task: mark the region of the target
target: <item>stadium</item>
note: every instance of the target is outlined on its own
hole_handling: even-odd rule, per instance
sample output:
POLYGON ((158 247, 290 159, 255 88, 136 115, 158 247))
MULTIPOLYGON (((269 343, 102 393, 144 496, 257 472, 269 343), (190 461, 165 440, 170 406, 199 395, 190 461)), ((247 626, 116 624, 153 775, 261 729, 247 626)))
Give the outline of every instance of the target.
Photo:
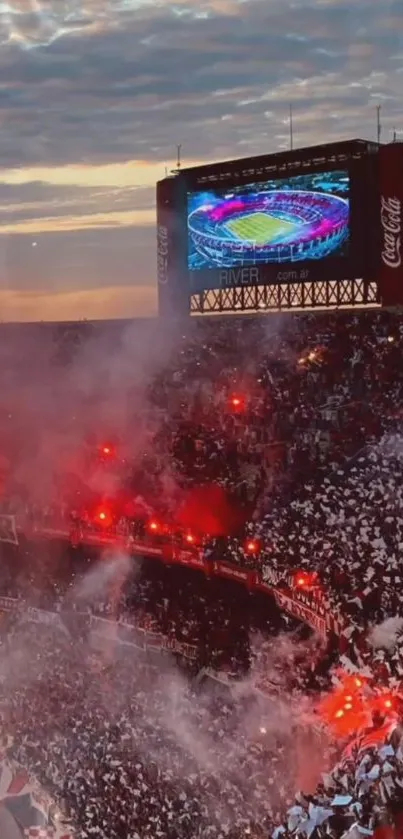
MULTIPOLYGON (((189 233, 193 247, 202 262, 222 267, 230 267, 244 262, 249 264, 295 262, 321 259, 339 252, 348 237, 349 227, 349 202, 341 197, 312 192, 288 190, 259 193, 242 198, 230 197, 202 206, 189 214, 188 225, 189 233)), ((192 268, 192 256, 189 262, 192 268)))
MULTIPOLYGON (((403 620, 401 562, 403 539, 403 321, 398 294, 393 305, 383 305, 383 273, 380 267, 378 305, 340 309, 325 300, 325 311, 279 312, 275 317, 253 316, 36 325, 1 324, 0 335, 1 440, 0 573, 0 709, 3 737, 0 829, 5 838, 164 839, 356 839, 361 836, 399 837, 403 810, 403 620), (23 784, 14 779, 23 766, 23 784)), ((313 228, 324 237, 323 218, 344 237, 348 203, 328 195, 307 199, 282 189, 242 200, 223 213, 210 207, 208 225, 236 225, 226 233, 251 242, 248 216, 258 215, 253 242, 263 248, 268 234, 281 247, 290 247, 290 224, 299 224, 302 247, 308 247, 313 228)), ((400 218, 396 198, 387 228, 389 254, 400 218)), ((399 266, 390 269, 400 284, 399 266)))

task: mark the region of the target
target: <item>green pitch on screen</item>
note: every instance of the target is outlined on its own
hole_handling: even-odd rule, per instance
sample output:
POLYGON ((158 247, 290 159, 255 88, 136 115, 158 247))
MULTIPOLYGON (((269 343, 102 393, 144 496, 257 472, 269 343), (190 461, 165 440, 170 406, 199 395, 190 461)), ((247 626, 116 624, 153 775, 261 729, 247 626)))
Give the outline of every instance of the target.
POLYGON ((264 244, 275 240, 289 234, 300 225, 280 219, 274 217, 266 213, 258 212, 227 221, 226 225, 227 229, 240 240, 245 241, 252 241, 258 244, 264 244))

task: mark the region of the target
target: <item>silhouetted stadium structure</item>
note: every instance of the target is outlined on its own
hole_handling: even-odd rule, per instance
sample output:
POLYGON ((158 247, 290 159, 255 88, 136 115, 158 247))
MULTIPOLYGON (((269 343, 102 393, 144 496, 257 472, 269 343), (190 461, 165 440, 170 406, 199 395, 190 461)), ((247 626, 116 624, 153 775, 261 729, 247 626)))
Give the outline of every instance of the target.
POLYGON ((169 318, 192 315, 314 308, 395 305, 402 302, 400 264, 393 269, 388 265, 388 237, 393 236, 401 205, 394 209, 395 185, 403 179, 403 144, 378 145, 364 140, 352 140, 287 152, 182 169, 157 184, 157 250, 160 315, 169 318))

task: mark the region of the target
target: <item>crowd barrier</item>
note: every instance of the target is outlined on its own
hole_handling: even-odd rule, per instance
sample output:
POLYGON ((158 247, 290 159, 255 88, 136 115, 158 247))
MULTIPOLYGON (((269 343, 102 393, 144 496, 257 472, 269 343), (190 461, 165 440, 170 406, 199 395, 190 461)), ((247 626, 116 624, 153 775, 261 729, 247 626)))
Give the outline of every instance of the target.
POLYGON ((88 619, 88 631, 102 638, 116 641, 120 645, 135 648, 143 651, 168 652, 195 661, 199 653, 197 646, 188 643, 152 630, 148 630, 134 620, 116 620, 112 617, 105 617, 96 615, 65 610, 58 611, 51 611, 29 606, 23 601, 17 598, 0 596, 0 612, 20 614, 22 619, 34 623, 50 626, 64 633, 69 635, 69 627, 68 616, 78 615, 88 619))
MULTIPOLYGON (((221 577, 245 585, 249 591, 260 591, 274 597, 280 609, 307 624, 325 638, 331 633, 339 637, 345 627, 343 617, 337 614, 321 589, 317 586, 297 587, 295 583, 296 572, 280 572, 267 564, 258 569, 254 568, 245 568, 226 562, 207 557, 202 551, 194 546, 184 549, 169 541, 164 544, 138 541, 130 537, 120 537, 106 532, 61 528, 42 527, 23 531, 26 539, 60 539, 75 545, 82 545, 102 547, 120 547, 134 556, 152 558, 168 564, 176 564, 200 571, 209 576, 221 577)), ((0 540, 18 544, 18 529, 14 516, 0 516, 0 540), (17 540, 13 542, 13 534, 17 540)))
POLYGON ((197 660, 199 651, 197 646, 177 639, 171 636, 166 636, 159 632, 149 631, 133 622, 129 622, 124 620, 116 621, 110 618, 91 616, 90 625, 90 631, 102 638, 113 640, 121 645, 143 651, 160 652, 167 652, 192 661, 197 660))
MULTIPOLYGON (((199 656, 198 646, 143 626, 133 617, 130 621, 126 619, 117 620, 111 616, 107 617, 93 614, 76 612, 71 610, 51 611, 28 606, 25 602, 17 598, 0 596, 0 615, 5 613, 19 615, 21 620, 50 627, 69 636, 69 619, 78 615, 86 618, 88 635, 95 648, 100 643, 102 647, 110 642, 126 647, 148 653, 167 653, 178 656, 191 662, 196 662, 199 656)), ((258 693, 272 697, 277 688, 264 668, 257 668, 250 676, 249 682, 251 689, 258 693)), ((210 667, 204 667, 198 673, 197 680, 206 677, 219 682, 232 690, 239 682, 239 675, 225 670, 215 670, 210 667)))

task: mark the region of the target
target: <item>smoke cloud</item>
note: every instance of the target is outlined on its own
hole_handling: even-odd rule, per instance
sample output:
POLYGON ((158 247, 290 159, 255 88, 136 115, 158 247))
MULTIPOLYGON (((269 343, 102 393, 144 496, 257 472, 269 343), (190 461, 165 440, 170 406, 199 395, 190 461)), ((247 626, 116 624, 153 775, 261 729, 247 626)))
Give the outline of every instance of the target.
POLYGON ((368 637, 368 641, 371 646, 376 649, 382 648, 391 651, 396 647, 397 640, 403 629, 403 619, 398 617, 393 617, 387 619, 379 625, 373 627, 368 637))
POLYGON ((0 385, 2 394, 1 427, 13 485, 38 504, 53 503, 64 487, 88 481, 92 490, 112 494, 117 488, 110 476, 106 485, 104 471, 92 469, 89 476, 86 458, 91 449, 106 442, 116 442, 121 460, 129 456, 134 461, 153 446, 153 441, 163 420, 151 398, 151 384, 161 376, 179 347, 180 336, 167 325, 155 322, 142 325, 124 325, 117 323, 108 329, 82 324, 79 328, 88 335, 84 341, 74 341, 74 327, 60 326, 56 344, 54 340, 55 327, 27 326, 24 330, 8 325, 0 344, 0 385))
MULTIPOLYGON (((305 696, 290 683, 290 668, 309 669, 313 651, 319 652, 316 638, 304 643, 289 634, 270 640, 261 635, 251 638, 255 662, 247 678, 236 683, 234 689, 208 681, 202 686, 193 684, 170 657, 119 646, 113 633, 96 652, 91 642, 78 643, 51 627, 36 625, 34 635, 22 613, 20 622, 0 648, 0 708, 4 727, 33 743, 31 753, 20 747, 15 752, 20 760, 35 755, 36 769, 45 785, 60 776, 64 791, 76 788, 75 772, 92 772, 96 755, 88 758, 88 735, 96 735, 103 750, 116 728, 109 748, 121 781, 131 765, 136 767, 137 783, 146 783, 157 766, 163 785, 168 782, 182 792, 183 817, 193 818, 193 798, 198 801, 197 831, 208 821, 220 824, 224 835, 242 812, 247 826, 276 816, 279 798, 290 800, 297 785, 309 792, 328 765, 332 745, 316 722, 313 697, 305 696), (264 666, 268 681, 263 692, 264 666), (40 725, 34 723, 40 708, 40 725), (256 688, 258 674, 262 687, 256 688)), ((98 608, 110 604, 133 570, 127 557, 118 554, 102 558, 68 596, 77 608, 98 608)), ((99 758, 101 768, 108 750, 99 758)))

